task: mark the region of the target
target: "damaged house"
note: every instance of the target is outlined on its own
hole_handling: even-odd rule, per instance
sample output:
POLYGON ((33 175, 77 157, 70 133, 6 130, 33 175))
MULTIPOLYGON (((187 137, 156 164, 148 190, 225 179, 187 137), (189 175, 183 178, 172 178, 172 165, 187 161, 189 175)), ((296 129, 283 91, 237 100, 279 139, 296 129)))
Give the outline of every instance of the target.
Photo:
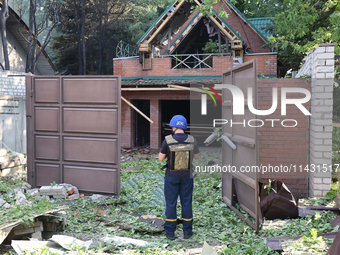
MULTIPOLYGON (((121 146, 126 148, 149 145, 153 148, 159 148, 162 140, 169 129, 167 125, 173 115, 182 114, 190 121, 190 94, 189 87, 191 83, 217 84, 222 82, 222 73, 233 67, 253 59, 257 59, 258 67, 258 76, 263 76, 277 78, 277 53, 270 48, 264 46, 267 42, 267 36, 263 28, 265 23, 270 22, 269 18, 251 19, 246 19, 233 4, 226 0, 222 0, 215 6, 213 15, 205 18, 199 10, 192 11, 198 5, 204 4, 202 0, 189 1, 181 0, 172 3, 154 23, 138 42, 138 50, 139 56, 114 58, 113 63, 113 74, 122 76, 122 120, 122 135, 121 146), (228 15, 228 19, 219 17, 218 12, 222 8, 228 15), (149 120, 136 112, 131 106, 132 105, 139 109, 149 120)), ((189 123, 189 130, 193 131, 201 123, 189 123)), ((216 116, 220 116, 221 112, 218 106, 214 112, 216 116)), ((197 99, 198 108, 200 103, 197 99)), ((214 118, 213 114, 210 118, 214 118)))

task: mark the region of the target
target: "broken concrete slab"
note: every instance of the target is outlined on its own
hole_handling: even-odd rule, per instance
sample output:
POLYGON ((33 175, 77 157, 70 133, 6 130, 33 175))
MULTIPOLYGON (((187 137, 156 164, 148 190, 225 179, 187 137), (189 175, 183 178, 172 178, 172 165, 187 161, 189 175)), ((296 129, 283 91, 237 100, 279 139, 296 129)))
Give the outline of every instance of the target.
POLYGON ((203 248, 201 254, 202 255, 218 255, 218 254, 208 243, 207 244, 205 240, 204 243, 203 248))
POLYGON ((33 189, 35 190, 29 190, 27 193, 31 195, 31 196, 38 197, 40 196, 40 193, 38 189, 33 189))
POLYGON ((58 254, 62 255, 66 254, 66 253, 60 245, 52 241, 24 241, 12 240, 11 245, 18 255, 24 254, 25 250, 29 252, 34 252, 35 249, 48 247, 53 254, 58 254))
POLYGON ((5 240, 12 230, 13 228, 23 223, 22 219, 17 221, 6 224, 0 226, 0 245, 2 244, 4 240, 5 240))
POLYGON ((88 250, 88 249, 92 243, 92 240, 87 241, 83 241, 75 238, 73 237, 62 235, 53 235, 49 240, 59 244, 61 246, 65 249, 69 250, 73 250, 73 247, 76 246, 80 246, 88 250))
POLYGON ((32 188, 32 187, 29 183, 25 182, 23 183, 21 188, 27 191, 28 190, 32 188))
POLYGON ((66 199, 67 195, 67 192, 65 187, 61 185, 56 185, 58 186, 42 186, 39 190, 40 195, 43 196, 53 196, 53 198, 59 198, 66 199))
POLYGON ((26 224, 22 224, 14 228, 13 229, 14 232, 13 232, 15 236, 22 235, 31 234, 37 232, 41 232, 45 229, 43 227, 43 223, 42 221, 38 221, 31 224, 30 224, 28 228, 26 228, 26 224))
POLYGON ((16 199, 16 203, 14 204, 18 205, 22 204, 23 205, 28 204, 28 202, 26 198, 25 193, 24 195, 20 189, 16 194, 15 199, 16 199))
POLYGON ((35 239, 39 239, 37 240, 42 241, 42 232, 41 231, 37 231, 39 232, 32 233, 31 238, 35 239))
POLYGON ((10 207, 10 204, 6 202, 6 201, 1 198, 0 199, 0 209, 2 207, 6 208, 10 207))

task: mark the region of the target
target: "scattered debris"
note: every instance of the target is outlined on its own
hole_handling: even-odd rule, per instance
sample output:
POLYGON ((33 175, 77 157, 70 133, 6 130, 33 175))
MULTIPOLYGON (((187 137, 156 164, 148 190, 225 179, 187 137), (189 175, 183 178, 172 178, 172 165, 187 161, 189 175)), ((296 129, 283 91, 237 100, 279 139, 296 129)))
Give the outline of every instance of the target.
POLYGON ((217 255, 218 253, 208 244, 204 241, 204 243, 201 255, 217 255))
POLYGON ((19 189, 16 193, 15 200, 16 198, 16 205, 24 204, 28 204, 28 202, 24 193, 23 193, 21 188, 19 188, 19 189))
POLYGON ((133 170, 137 170, 141 167, 139 166, 134 166, 136 167, 131 167, 123 169, 120 170, 122 171, 128 171, 133 170))
POLYGON ((53 235, 49 240, 59 244, 61 246, 65 249, 70 250, 74 250, 75 246, 79 246, 88 250, 88 249, 92 243, 92 240, 88 241, 82 241, 73 237, 62 235, 53 235))
POLYGON ((61 255, 65 254, 65 253, 60 245, 52 241, 32 241, 12 240, 11 245, 12 247, 18 255, 25 254, 24 251, 33 252, 37 249, 42 249, 48 247, 51 253, 55 254, 59 254, 61 255))
POLYGON ((31 189, 32 187, 29 183, 25 182, 22 184, 22 189, 26 191, 31 189))
POLYGON ((66 200, 75 200, 79 199, 79 194, 72 194, 71 196, 70 194, 66 200))
POLYGON ((8 155, 7 150, 6 148, 0 148, 0 177, 9 176, 21 175, 25 172, 26 168, 26 158, 27 157, 22 154, 18 153, 15 154, 17 155, 8 155))
POLYGON ((133 245, 145 247, 145 246, 149 245, 149 243, 145 241, 141 240, 124 237, 116 236, 112 237, 106 236, 107 237, 103 238, 103 241, 108 242, 114 242, 118 245, 116 246, 127 244, 133 244, 133 245))
POLYGON ((278 219, 298 218, 298 208, 293 195, 282 181, 278 180, 275 180, 261 188, 260 197, 260 206, 264 217, 269 220, 278 219))
POLYGON ((61 185, 56 185, 58 186, 42 186, 39 190, 39 192, 41 196, 53 196, 53 198, 61 198, 66 199, 67 193, 66 189, 65 187, 61 185))
POLYGON ((2 207, 7 208, 11 205, 9 204, 4 200, 1 198, 0 199, 0 209, 2 207))
POLYGON ((111 197, 109 196, 98 194, 93 194, 93 195, 89 197, 92 201, 104 199, 111 197))
MULTIPOLYGON (((272 250, 279 251, 283 250, 282 244, 284 243, 284 242, 297 240, 301 238, 303 236, 298 236, 294 237, 288 237, 272 238, 268 238, 266 242, 268 247, 272 249, 272 250)), ((338 233, 339 232, 334 232, 330 233, 326 233, 317 235, 319 238, 320 236, 328 239, 332 239, 336 237, 338 233)))
POLYGON ((44 230, 42 221, 37 221, 33 223, 31 223, 27 228, 25 223, 23 223, 13 228, 13 230, 11 234, 14 237, 22 236, 26 235, 30 235, 32 237, 30 238, 35 238, 41 240, 42 240, 42 238, 41 234, 44 230))
POLYGON ((131 216, 138 218, 139 222, 145 223, 149 225, 147 227, 137 226, 133 224, 128 224, 123 221, 123 220, 119 222, 115 222, 115 226, 116 225, 123 229, 132 229, 132 228, 138 231, 154 233, 159 233, 164 231, 164 222, 163 218, 155 216, 156 215, 141 215, 137 213, 133 213, 122 209, 123 210, 120 210, 119 214, 123 214, 131 216))
POLYGON ((0 245, 1 245, 7 237, 10 241, 11 240, 16 236, 16 237, 20 236, 21 239, 30 237, 33 238, 40 238, 40 236, 39 232, 42 232, 44 229, 43 225, 40 221, 36 220, 37 218, 41 216, 58 217, 58 215, 53 215, 53 213, 56 213, 66 208, 65 206, 54 209, 48 210, 47 209, 44 213, 36 215, 34 218, 34 222, 30 224, 27 226, 23 219, 18 220, 8 223, 4 224, 0 226, 0 245), (32 234, 36 234, 34 235, 32 237, 32 234))

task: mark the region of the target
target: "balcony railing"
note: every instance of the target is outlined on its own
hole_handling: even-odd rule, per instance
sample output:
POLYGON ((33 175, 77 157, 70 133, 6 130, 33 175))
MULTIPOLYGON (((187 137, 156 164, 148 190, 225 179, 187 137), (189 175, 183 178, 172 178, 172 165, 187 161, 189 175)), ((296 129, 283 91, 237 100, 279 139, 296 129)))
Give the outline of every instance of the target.
POLYGON ((210 54, 186 54, 166 55, 162 55, 159 57, 164 58, 171 58, 172 60, 172 69, 199 69, 206 68, 210 69, 213 68, 213 56, 230 56, 230 54, 216 53, 212 53, 210 54))

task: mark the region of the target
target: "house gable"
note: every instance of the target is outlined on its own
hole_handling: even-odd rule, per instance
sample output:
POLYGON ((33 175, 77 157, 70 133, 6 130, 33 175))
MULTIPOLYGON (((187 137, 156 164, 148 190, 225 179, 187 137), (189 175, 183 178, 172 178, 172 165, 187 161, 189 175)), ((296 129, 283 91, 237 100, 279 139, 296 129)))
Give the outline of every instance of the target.
MULTIPOLYGON (((203 1, 196 0, 192 3, 186 0, 181 1, 174 1, 169 6, 138 42, 139 52, 151 52, 164 55, 178 53, 178 48, 181 48, 181 53, 190 53, 184 51, 180 46, 183 42, 188 43, 187 36, 192 37, 194 31, 197 26, 202 26, 202 19, 205 20, 206 29, 212 28, 216 34, 213 37, 208 31, 209 37, 206 41, 210 38, 217 41, 216 31, 221 34, 223 44, 237 40, 241 41, 244 49, 249 53, 261 53, 270 52, 270 48, 261 48, 267 42, 265 36, 255 27, 228 1, 221 0, 220 3, 214 6, 214 14, 210 17, 205 17, 197 10, 191 13, 190 10, 196 6, 203 4, 203 1), (228 16, 228 19, 224 19, 217 16, 221 6, 228 16)), ((198 52, 189 52, 193 54, 198 52)), ((198 48, 197 51, 202 50, 198 48)))

